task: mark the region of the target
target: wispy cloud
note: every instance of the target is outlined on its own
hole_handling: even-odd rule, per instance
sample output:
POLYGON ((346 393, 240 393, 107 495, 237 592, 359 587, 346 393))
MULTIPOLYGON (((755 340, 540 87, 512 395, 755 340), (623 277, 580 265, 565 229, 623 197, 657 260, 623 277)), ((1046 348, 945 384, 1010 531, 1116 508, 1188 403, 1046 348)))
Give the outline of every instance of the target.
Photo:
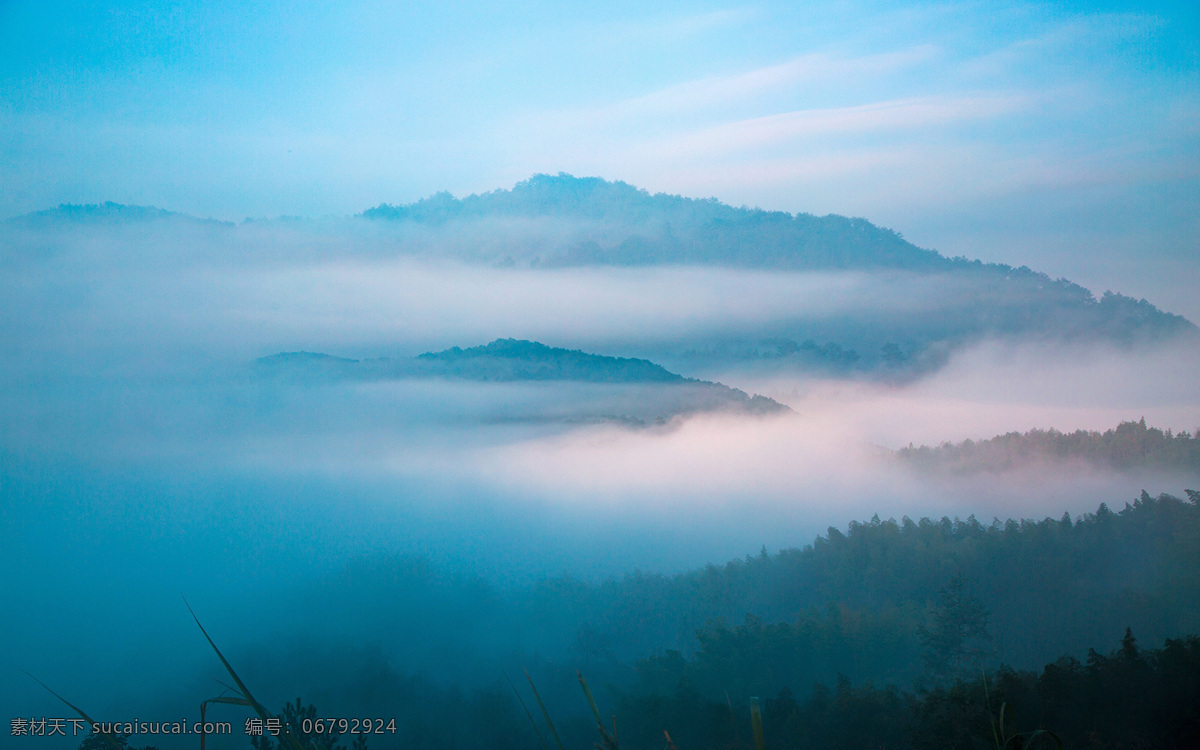
POLYGON ((984 94, 972 96, 941 96, 900 99, 841 108, 794 111, 732 122, 686 134, 655 146, 660 153, 676 157, 699 154, 719 155, 777 145, 791 141, 822 136, 843 136, 885 132, 912 131, 958 123, 991 119, 1018 111, 1029 105, 1030 97, 1020 94, 984 94))
POLYGON ((939 50, 933 45, 922 45, 899 51, 853 57, 834 55, 826 52, 806 54, 775 64, 737 73, 689 80, 605 105, 565 110, 547 110, 522 119, 516 127, 541 130, 617 128, 631 126, 642 126, 663 117, 675 118, 686 115, 727 113, 731 106, 770 109, 777 107, 776 98, 793 96, 797 89, 807 86, 818 86, 823 89, 833 84, 847 85, 897 70, 913 67, 936 59, 939 50))

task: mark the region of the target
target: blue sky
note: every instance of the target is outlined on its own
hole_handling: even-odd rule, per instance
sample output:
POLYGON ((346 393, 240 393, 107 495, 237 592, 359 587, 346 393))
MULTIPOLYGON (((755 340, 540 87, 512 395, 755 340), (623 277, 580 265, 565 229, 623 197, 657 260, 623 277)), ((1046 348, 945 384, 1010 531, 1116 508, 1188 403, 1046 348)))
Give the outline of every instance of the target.
POLYGON ((459 195, 510 186, 538 171, 620 179, 648 189, 776 209, 864 216, 944 253, 1022 264, 1184 308, 1200 274, 1200 13, 1193 3, 659 3, 337 3, 306 6, 271 2, 50 2, 0 2, 0 218, 68 202, 119 201, 223 218, 354 213, 381 202, 408 202, 444 189, 459 195))

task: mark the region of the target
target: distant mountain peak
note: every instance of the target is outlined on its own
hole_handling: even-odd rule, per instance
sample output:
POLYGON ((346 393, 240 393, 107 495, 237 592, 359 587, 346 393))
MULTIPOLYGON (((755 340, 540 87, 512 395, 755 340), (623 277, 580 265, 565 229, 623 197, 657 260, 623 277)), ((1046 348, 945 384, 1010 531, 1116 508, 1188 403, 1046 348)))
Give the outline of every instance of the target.
POLYGON ((152 206, 145 206, 108 201, 98 204, 61 204, 55 208, 25 214, 7 220, 11 223, 32 225, 61 222, 86 223, 138 223, 154 221, 179 221, 228 226, 235 226, 229 222, 201 218, 152 206))
MULTIPOLYGON (((624 182, 559 173, 534 175, 509 188, 457 198, 445 191, 404 206, 381 204, 354 218, 311 228, 320 235, 369 237, 363 246, 371 258, 396 256, 508 268, 681 266, 778 272, 852 272, 879 275, 879 283, 904 289, 916 306, 887 315, 866 299, 860 308, 839 316, 796 316, 771 331, 751 332, 745 337, 823 338, 863 354, 857 368, 870 369, 882 360, 871 353, 892 342, 903 342, 906 351, 931 355, 914 361, 940 363, 945 352, 975 340, 1024 336, 1062 340, 1107 340, 1127 344, 1200 333, 1194 324, 1143 301, 1108 292, 1098 297, 1081 286, 1027 268, 947 257, 911 244, 898 233, 859 218, 731 207, 719 201, 648 192, 624 182)), ((156 208, 111 203, 64 206, 11 219, 3 225, 18 231, 101 226, 119 233, 127 227, 156 242, 143 244, 159 253, 161 227, 184 228, 197 233, 233 234, 242 228, 156 208)), ((262 242, 271 225, 245 230, 246 249, 293 258, 291 252, 262 242)), ((354 257, 356 244, 323 241, 313 244, 313 257, 354 257)), ((687 349, 720 349, 721 341, 687 341, 687 349)), ((291 227, 293 222, 277 218, 276 225, 291 227)), ((180 253, 193 245, 180 243, 180 253)))
POLYGON ((284 352, 259 358, 258 363, 269 365, 322 362, 355 363, 359 360, 321 353, 302 351, 284 352))
POLYGON ((948 268, 952 262, 932 251, 916 247, 891 230, 881 228, 864 219, 832 215, 822 217, 726 205, 714 198, 699 199, 661 193, 653 194, 623 182, 560 173, 556 175, 537 174, 511 188, 458 198, 443 192, 407 205, 381 204, 360 214, 367 220, 437 225, 495 217, 552 217, 598 223, 607 227, 607 247, 582 235, 572 248, 561 249, 552 258, 542 259, 553 265, 644 265, 678 263, 788 269, 817 269, 883 267, 927 270, 948 268))
MULTIPOLYGON (((555 347, 533 341, 506 338, 494 340, 486 345, 464 349, 455 347, 438 352, 420 354, 417 360, 450 364, 492 360, 504 360, 542 366, 535 372, 534 379, 575 379, 605 382, 683 382, 687 379, 647 360, 591 354, 581 351, 555 347)), ((531 371, 522 371, 526 380, 531 371)))
MULTIPOLYGON (((754 395, 717 383, 683 377, 645 359, 606 356, 551 346, 533 341, 504 338, 484 345, 466 348, 454 347, 437 352, 428 352, 411 359, 373 359, 359 360, 309 352, 282 353, 260 358, 257 365, 275 377, 344 381, 351 380, 437 379, 490 383, 506 383, 568 381, 619 386, 653 386, 656 396, 638 408, 654 413, 654 419, 659 420, 683 413, 724 410, 755 414, 787 412, 787 407, 767 397, 754 395), (672 406, 656 403, 668 390, 675 395, 665 400, 672 406)), ((607 415, 606 421, 631 419, 633 423, 645 423, 644 415, 607 415)))

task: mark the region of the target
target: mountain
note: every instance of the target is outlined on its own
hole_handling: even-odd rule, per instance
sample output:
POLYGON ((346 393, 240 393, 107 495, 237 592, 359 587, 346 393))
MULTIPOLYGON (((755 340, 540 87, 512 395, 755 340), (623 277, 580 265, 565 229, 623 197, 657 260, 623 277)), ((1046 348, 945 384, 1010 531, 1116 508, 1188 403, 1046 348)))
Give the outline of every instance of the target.
POLYGON ((1051 464, 1084 463, 1094 467, 1123 471, 1158 469, 1200 476, 1200 430, 1196 436, 1186 431, 1177 434, 1147 426, 1144 418, 1137 422, 1124 422, 1104 432, 1077 430, 1072 433, 1036 429, 1023 433, 1014 432, 979 441, 967 440, 956 444, 944 443, 936 447, 924 446, 903 448, 895 453, 898 459, 921 471, 948 474, 996 473, 1030 467, 1043 467, 1051 464))
POLYGON ((310 382, 333 381, 374 381, 420 379, 490 383, 579 383, 618 387, 587 401, 596 408, 580 413, 526 416, 544 421, 612 421, 638 425, 665 422, 676 416, 701 412, 727 411, 748 414, 770 414, 790 411, 788 407, 764 396, 752 395, 719 383, 683 377, 645 359, 603 356, 522 340, 498 339, 486 345, 467 348, 455 347, 406 359, 352 359, 311 352, 278 353, 256 361, 263 375, 310 382))
POLYGON ((190 223, 210 224, 233 227, 233 223, 209 219, 204 219, 181 213, 149 206, 128 205, 109 201, 101 204, 61 204, 56 208, 24 214, 10 219, 6 222, 11 225, 31 228, 46 227, 65 224, 129 224, 151 222, 176 221, 190 223))
POLYGON ((539 174, 511 188, 458 199, 445 192, 402 207, 382 204, 360 215, 372 225, 397 232, 398 246, 405 253, 456 254, 460 259, 502 266, 556 267, 603 266, 702 266, 763 271, 858 273, 861 299, 849 312, 784 320, 759 331, 690 342, 671 356, 687 351, 704 359, 777 360, 821 365, 822 358, 834 370, 926 369, 937 366, 949 349, 987 337, 1032 337, 1058 341, 1097 340, 1130 344, 1198 333, 1195 324, 1146 302, 1108 291, 1098 296, 1080 285, 1027 268, 947 257, 909 243, 899 234, 861 219, 730 207, 717 201, 649 193, 622 182, 539 174), (820 347, 838 347, 835 357, 812 356, 820 347), (433 237, 471 237, 471 242, 436 242, 433 237))
POLYGON ((456 347, 436 353, 425 353, 417 357, 417 366, 420 373, 437 376, 489 381, 549 380, 573 380, 602 383, 679 383, 694 382, 644 359, 611 357, 552 347, 537 342, 509 339, 498 339, 486 345, 463 349, 456 347))
POLYGON ((766 306, 772 315, 731 316, 712 325, 675 334, 644 332, 627 342, 636 354, 694 372, 721 371, 731 364, 767 372, 816 371, 898 379, 937 369, 956 350, 985 339, 1034 340, 1048 344, 1102 342, 1128 347, 1185 337, 1200 338, 1197 326, 1148 302, 1107 291, 1097 294, 1064 278, 1055 279, 1029 268, 950 257, 913 245, 896 232, 862 219, 733 207, 714 200, 649 193, 626 183, 563 175, 536 175, 508 189, 456 198, 445 192, 405 205, 380 204, 355 217, 316 220, 278 219, 232 225, 151 208, 119 205, 65 206, 4 221, 0 244, 27 250, 3 255, 17 263, 57 255, 76 245, 91 258, 107 253, 126 263, 160 265, 168 260, 200 264, 388 263, 401 258, 443 265, 448 260, 483 267, 522 269, 533 273, 552 268, 664 268, 660 280, 680 268, 699 269, 748 299, 727 299, 732 309, 760 309, 750 290, 767 282, 796 290, 791 297, 766 306))
POLYGON ((954 263, 932 251, 917 248, 893 231, 877 227, 864 219, 778 212, 727 206, 713 199, 702 200, 662 194, 653 195, 622 182, 610 182, 597 178, 577 178, 561 173, 557 176, 537 175, 509 189, 456 199, 446 192, 402 207, 383 204, 362 213, 363 218, 440 226, 494 217, 573 220, 583 225, 598 225, 616 234, 606 244, 601 237, 581 236, 538 261, 555 266, 604 265, 708 264, 753 268, 805 269, 894 268, 928 271, 949 269, 954 263))

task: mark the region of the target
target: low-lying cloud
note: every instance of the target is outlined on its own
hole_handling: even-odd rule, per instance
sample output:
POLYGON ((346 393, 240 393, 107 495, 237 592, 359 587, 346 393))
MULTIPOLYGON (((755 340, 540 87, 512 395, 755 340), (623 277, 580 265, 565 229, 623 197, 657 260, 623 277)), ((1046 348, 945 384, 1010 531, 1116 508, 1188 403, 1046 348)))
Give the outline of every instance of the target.
MULTIPOLYGON (((0 323, 0 475, 5 511, 0 560, 7 572, 0 594, 21 615, 0 625, 7 662, 36 672, 91 706, 106 700, 106 680, 79 675, 78 663, 92 663, 95 676, 135 670, 149 684, 192 673, 209 659, 177 601, 181 590, 234 645, 247 650, 269 633, 319 640, 332 631, 297 604, 308 587, 364 560, 407 555, 502 588, 561 573, 593 580, 639 568, 668 572, 807 542, 827 528, 873 516, 1058 516, 1132 498, 1142 489, 1179 493, 1192 478, 1159 474, 1121 474, 1084 467, 1040 467, 1001 475, 929 478, 895 462, 888 449, 1035 428, 1104 429, 1131 418, 1182 431, 1200 426, 1200 394, 1194 377, 1200 357, 1192 343, 1132 349, 1003 340, 953 351, 941 368, 920 378, 884 380, 770 369, 733 359, 690 372, 679 348, 704 336, 762 336, 845 315, 913 316, 967 291, 940 279, 905 275, 768 273, 711 268, 494 268, 415 255, 391 257, 381 236, 207 226, 182 232, 167 222, 160 231, 99 229, 62 242, 9 246, 0 291, 9 314, 0 323), (402 356, 507 336, 615 355, 667 353, 662 365, 785 402, 794 413, 760 417, 713 412, 640 423, 615 419, 669 398, 669 386, 564 382, 483 383, 459 380, 301 381, 264 377, 253 360, 280 351, 312 350, 359 357, 402 356)), ((22 714, 53 710, 18 685, 0 696, 22 714)), ((353 635, 364 644, 390 637, 363 624, 353 635)))

